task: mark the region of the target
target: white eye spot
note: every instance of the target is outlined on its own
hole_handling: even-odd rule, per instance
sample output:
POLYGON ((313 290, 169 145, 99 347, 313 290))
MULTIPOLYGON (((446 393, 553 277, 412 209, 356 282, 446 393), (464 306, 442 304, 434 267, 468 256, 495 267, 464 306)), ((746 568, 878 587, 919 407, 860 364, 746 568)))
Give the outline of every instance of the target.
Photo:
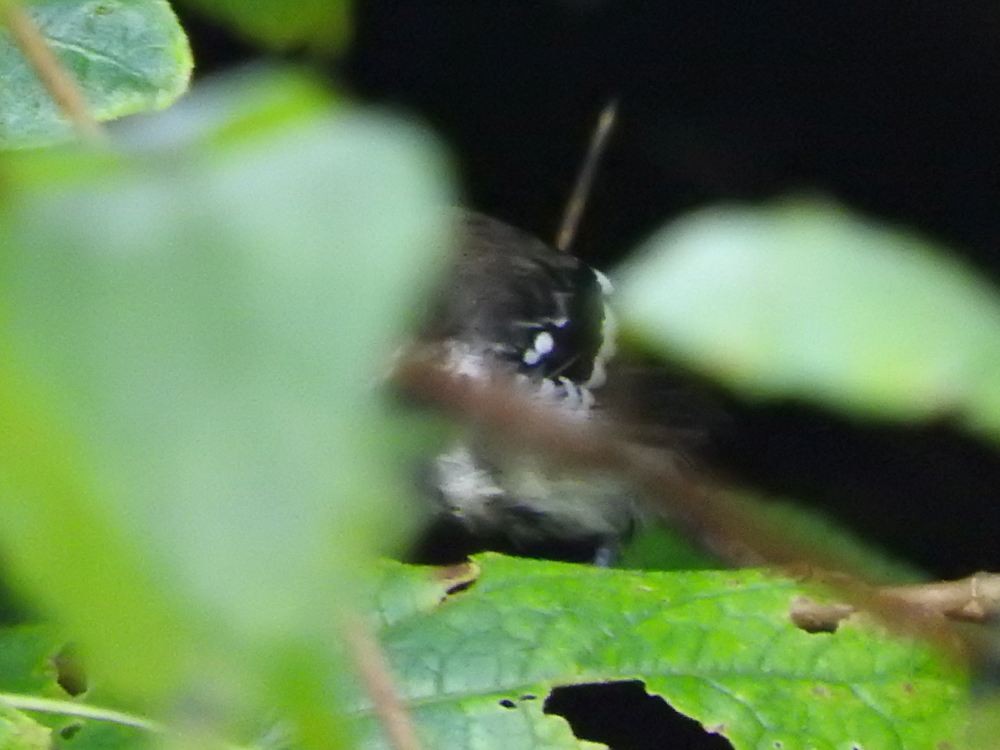
POLYGON ((554 349, 554 339, 550 333, 543 331, 537 335, 534 341, 534 350, 541 355, 549 354, 554 349))
POLYGON ((544 331, 537 334, 534 340, 532 348, 526 350, 522 356, 522 362, 529 366, 533 366, 539 363, 543 357, 552 351, 555 343, 552 335, 544 331))

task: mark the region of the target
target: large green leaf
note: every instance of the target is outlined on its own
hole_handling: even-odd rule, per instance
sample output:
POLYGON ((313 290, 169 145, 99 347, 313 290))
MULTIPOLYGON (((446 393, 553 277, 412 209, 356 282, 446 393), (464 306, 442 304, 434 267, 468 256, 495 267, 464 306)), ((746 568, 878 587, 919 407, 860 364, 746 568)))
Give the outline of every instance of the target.
POLYGON ((736 388, 756 397, 812 399, 836 408, 885 418, 916 419, 958 415, 1000 437, 1000 294, 984 280, 916 235, 858 219, 843 209, 824 203, 793 202, 762 208, 717 208, 700 211, 665 228, 622 270, 621 308, 629 328, 644 342, 703 369, 736 388))
MULTIPOLYGON (((81 88, 95 118, 104 121, 147 110, 164 108, 186 90, 192 67, 191 55, 187 40, 166 0, 33 0, 25 5, 59 59, 81 88)), ((68 139, 72 134, 71 128, 6 30, 0 27, 0 74, 4 82, 0 90, 0 149, 41 145, 68 139)))
POLYGON ((348 0, 180 0, 181 3, 231 25, 242 34, 272 48, 282 48, 307 46, 317 50, 333 50, 346 40, 349 31, 350 7, 348 0))
MULTIPOLYGON (((428 747, 529 749, 578 747, 561 717, 543 714, 544 699, 554 687, 607 681, 642 680, 647 690, 731 741, 735 748, 867 748, 871 750, 930 750, 959 745, 965 722, 965 679, 960 670, 930 648, 894 636, 860 617, 850 618, 833 633, 806 633, 791 622, 788 608, 797 595, 816 594, 793 581, 760 571, 715 571, 659 573, 611 570, 486 555, 479 559, 481 574, 469 590, 447 595, 450 583, 424 571, 388 564, 376 600, 376 624, 404 699, 408 701, 428 747)), ((364 698, 355 707, 368 733, 366 747, 385 747, 364 698)))
MULTIPOLYGON (((50 182, 21 162, 10 178, 28 175, 5 210, 0 313, 0 546, 22 588, 59 614, 89 649, 91 670, 140 695, 177 684, 170 679, 193 669, 206 684, 250 685, 240 670, 271 674, 275 691, 329 726, 332 714, 318 701, 335 632, 333 614, 350 601, 352 572, 373 550, 391 545, 407 527, 409 512, 395 505, 409 480, 395 456, 399 426, 384 413, 376 388, 403 328, 444 248, 442 203, 447 203, 437 152, 419 131, 373 115, 319 115, 279 123, 269 136, 185 148, 108 158, 107 168, 95 168, 92 155, 74 180, 61 173, 50 182)), ((211 101, 195 100, 188 117, 219 115, 211 101)), ((247 92, 267 81, 245 79, 247 92)))

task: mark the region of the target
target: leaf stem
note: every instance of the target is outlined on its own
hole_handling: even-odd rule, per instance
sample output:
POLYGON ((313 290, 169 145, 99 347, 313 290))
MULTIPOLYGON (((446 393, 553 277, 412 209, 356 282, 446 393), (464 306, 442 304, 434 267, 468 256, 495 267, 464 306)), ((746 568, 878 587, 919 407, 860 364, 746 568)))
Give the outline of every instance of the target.
POLYGON ((118 724, 156 733, 165 733, 168 729, 163 725, 154 721, 115 710, 81 704, 76 702, 12 693, 0 693, 0 702, 19 710, 70 716, 118 724))
POLYGON ((355 615, 349 615, 345 621, 344 635, 367 693, 372 700, 374 709, 385 733, 390 747, 394 750, 420 750, 420 744, 411 718, 397 692, 389 667, 378 643, 364 621, 355 615))
POLYGON ((56 105, 72 125, 82 140, 94 144, 104 144, 107 140, 105 131, 93 116, 77 83, 55 55, 37 24, 17 0, 0 0, 0 19, 9 30, 14 41, 56 105))
MULTIPOLYGON (((153 720, 116 710, 82 704, 71 701, 45 698, 36 696, 12 693, 0 693, 0 704, 5 704, 17 710, 67 716, 83 719, 106 722, 129 727, 157 734, 170 734, 174 732, 165 725, 153 720)), ((219 746, 225 750, 251 750, 243 746, 225 743, 219 746)))

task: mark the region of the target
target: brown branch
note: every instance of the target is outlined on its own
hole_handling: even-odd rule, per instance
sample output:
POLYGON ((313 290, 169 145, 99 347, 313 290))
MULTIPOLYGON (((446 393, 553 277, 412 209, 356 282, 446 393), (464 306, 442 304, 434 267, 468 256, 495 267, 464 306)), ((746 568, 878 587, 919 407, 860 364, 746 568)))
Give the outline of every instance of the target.
POLYGON ((399 697, 388 665, 381 649, 370 629, 360 617, 348 616, 343 629, 345 638, 367 693, 372 701, 375 713, 384 730, 392 750, 420 750, 420 745, 409 713, 399 697))
MULTIPOLYGON (((919 609, 925 616, 962 622, 987 623, 1000 618, 1000 574, 980 572, 962 579, 897 586, 873 588, 870 593, 871 597, 879 599, 885 608, 901 606, 908 610, 919 609)), ((846 618, 858 610, 854 605, 840 603, 821 603, 802 597, 793 602, 790 612, 791 618, 796 625, 810 631, 833 631, 846 618)))
POLYGON ((929 585, 920 590, 907 587, 890 589, 891 595, 866 581, 864 573, 839 557, 767 519, 688 466, 671 451, 646 448, 627 442, 597 421, 581 423, 531 398, 503 378, 475 379, 455 374, 435 364, 443 360, 431 346, 399 359, 394 380, 406 395, 487 430, 490 435, 522 450, 544 456, 553 462, 586 470, 608 470, 628 479, 644 494, 649 510, 735 566, 760 565, 807 567, 806 580, 833 588, 852 607, 870 611, 898 633, 926 638, 956 655, 979 655, 988 647, 973 636, 959 635, 942 614, 971 616, 978 607, 991 612, 997 600, 997 578, 977 576, 966 583, 929 585))
POLYGON ((82 140, 95 144, 106 143, 106 133, 92 115, 79 87, 55 55, 38 26, 17 0, 0 0, 0 17, 10 32, 16 44, 48 93, 59 109, 72 125, 82 140))
POLYGON ((1000 573, 979 572, 960 580, 946 581, 887 588, 883 589, 883 594, 892 599, 936 611, 951 619, 969 622, 986 623, 1000 618, 1000 573))

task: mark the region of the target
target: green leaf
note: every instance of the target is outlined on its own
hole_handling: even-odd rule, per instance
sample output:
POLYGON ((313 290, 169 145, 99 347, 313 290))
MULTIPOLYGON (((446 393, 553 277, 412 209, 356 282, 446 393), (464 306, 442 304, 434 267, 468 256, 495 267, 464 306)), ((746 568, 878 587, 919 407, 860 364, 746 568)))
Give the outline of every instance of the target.
MULTIPOLYGON (((597 682, 643 680, 648 691, 731 741, 735 748, 866 748, 882 750, 930 750, 955 744, 964 728, 966 691, 963 672, 927 646, 906 641, 857 616, 843 622, 835 633, 806 633, 791 623, 788 608, 795 597, 817 593, 775 574, 752 570, 657 573, 612 570, 486 555, 478 559, 482 573, 468 590, 448 595, 449 582, 433 578, 432 573, 388 563, 376 601, 376 625, 403 698, 408 701, 426 747, 576 748, 562 719, 542 713, 543 702, 553 687, 597 682)), ((365 747, 385 747, 364 697, 355 706, 367 737, 365 747)))
POLYGON ((332 51, 343 45, 349 34, 351 14, 348 0, 179 0, 183 4, 230 25, 245 36, 271 48, 282 49, 305 46, 317 50, 332 51))
MULTIPOLYGON (((186 37, 166 0, 32 0, 26 8, 62 64, 77 82, 96 120, 107 121, 134 113, 166 107, 186 90, 192 68, 191 54, 186 37)), ((0 89, 0 148, 18 148, 51 144, 72 138, 71 128, 6 30, 0 27, 0 70, 5 84, 0 89)))
POLYGON ((0 362, 0 411, 5 429, 0 430, 0 539, 3 548, 7 573, 25 594, 50 606, 92 650, 91 655, 129 689, 147 693, 162 690, 161 684, 171 684, 177 675, 180 631, 145 561, 121 529, 110 523, 102 508, 106 496, 98 487, 93 464, 80 457, 83 449, 48 417, 52 405, 10 369, 8 360, 0 362), (151 682, 145 676, 156 673, 158 680, 151 682))
POLYGON ((799 201, 762 208, 718 208, 700 211, 665 228, 621 271, 620 304, 626 324, 642 342, 696 366, 749 395, 761 398, 795 398, 819 402, 837 409, 884 418, 914 420, 956 415, 1000 438, 1000 294, 984 280, 916 235, 861 220, 835 205, 799 201))
MULTIPOLYGON (((168 691, 193 670, 208 691, 232 692, 263 682, 292 708, 328 727, 333 713, 323 709, 336 612, 351 602, 352 578, 365 558, 392 545, 406 529, 413 513, 397 505, 411 479, 396 457, 394 436, 401 427, 384 410, 376 387, 447 244, 440 155, 422 132, 376 115, 324 114, 290 120, 267 136, 129 156, 109 156, 106 170, 87 165, 79 178, 32 176, 6 210, 0 320, 0 543, 21 586, 57 613, 88 648, 88 668, 140 696, 168 691)), ((209 101, 197 100, 187 115, 217 117, 209 101)))

